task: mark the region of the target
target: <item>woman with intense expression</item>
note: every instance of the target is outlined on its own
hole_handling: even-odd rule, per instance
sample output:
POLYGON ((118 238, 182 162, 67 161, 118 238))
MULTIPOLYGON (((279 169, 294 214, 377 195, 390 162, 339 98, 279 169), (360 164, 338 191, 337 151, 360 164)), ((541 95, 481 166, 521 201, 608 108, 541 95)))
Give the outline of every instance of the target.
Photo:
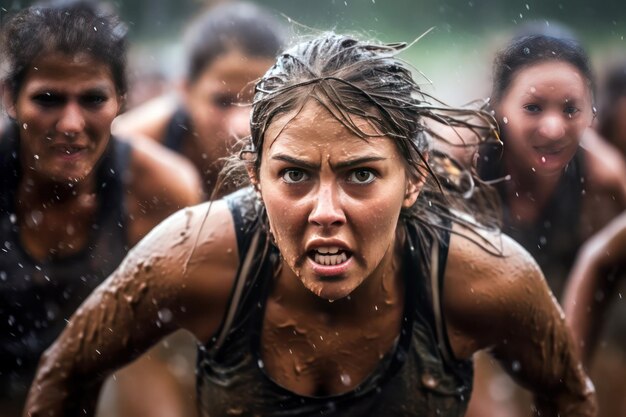
MULTIPOLYGON (((577 361, 561 315, 539 271, 527 253, 492 226, 491 212, 472 214, 471 209, 483 203, 488 190, 467 190, 446 167, 446 155, 430 152, 430 138, 424 119, 446 120, 451 126, 463 126, 458 111, 428 103, 403 62, 394 56, 404 45, 382 45, 328 33, 285 51, 257 85, 251 121, 251 136, 226 171, 226 175, 246 174, 251 186, 216 202, 181 211, 153 231, 72 318, 71 324, 47 353, 31 391, 25 415, 67 415, 77 410, 90 410, 88 400, 97 389, 99 376, 111 371, 180 326, 191 331, 199 341, 198 376, 199 411, 203 415, 462 416, 472 391, 472 353, 488 347, 516 376, 534 390, 542 415, 594 415, 594 393, 577 361)), ((488 113, 473 113, 494 129, 488 113)))

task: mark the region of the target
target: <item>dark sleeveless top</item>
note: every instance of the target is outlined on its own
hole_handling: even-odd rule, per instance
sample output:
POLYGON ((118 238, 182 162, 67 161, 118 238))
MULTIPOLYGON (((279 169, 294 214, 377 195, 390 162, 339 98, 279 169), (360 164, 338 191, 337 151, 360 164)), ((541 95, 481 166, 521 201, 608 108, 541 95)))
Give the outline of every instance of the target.
POLYGON ((432 282, 424 261, 431 257, 430 243, 424 247, 420 246, 416 226, 407 222, 406 227, 408 237, 405 249, 404 264, 406 289, 405 310, 400 333, 395 346, 380 362, 376 370, 356 388, 343 394, 321 397, 313 397, 298 395, 278 385, 265 373, 260 351, 261 332, 264 309, 275 267, 279 261, 279 251, 272 245, 264 246, 267 242, 254 213, 254 196, 249 188, 229 195, 226 199, 233 216, 241 262, 238 275, 225 319, 220 330, 208 344, 199 348, 197 378, 199 410, 202 416, 440 416, 460 416, 464 414, 471 390, 473 371, 471 361, 458 361, 453 358, 443 323, 441 303, 437 294, 441 294, 449 239, 448 233, 438 245, 438 274, 432 282), (254 271, 246 277, 241 270, 254 271))
MULTIPOLYGON (((506 192, 505 181, 499 182, 494 185, 502 200, 503 216, 503 224, 502 231, 522 245, 535 259, 541 268, 554 294, 558 297, 562 294, 566 281, 579 249, 583 242, 580 229, 585 181, 584 151, 580 146, 573 158, 566 167, 553 194, 537 219, 534 223, 521 223, 512 218, 506 192)), ((480 175, 483 180, 492 180, 504 177, 507 173, 501 163, 494 148, 483 153, 479 167, 480 175)))
POLYGON ((164 146, 177 153, 181 152, 184 140, 188 132, 191 128, 191 122, 190 117, 185 108, 179 107, 173 115, 167 125, 164 137, 162 143, 164 146))
POLYGON ((82 251, 68 257, 58 258, 52 254, 42 262, 33 259, 21 245, 15 210, 16 191, 20 177, 19 144, 16 129, 11 128, 0 139, 0 391, 0 398, 13 399, 26 393, 34 374, 40 356, 61 332, 70 316, 85 299, 121 262, 128 250, 122 177, 129 163, 131 150, 130 145, 112 138, 97 169, 98 210, 87 246, 82 251))

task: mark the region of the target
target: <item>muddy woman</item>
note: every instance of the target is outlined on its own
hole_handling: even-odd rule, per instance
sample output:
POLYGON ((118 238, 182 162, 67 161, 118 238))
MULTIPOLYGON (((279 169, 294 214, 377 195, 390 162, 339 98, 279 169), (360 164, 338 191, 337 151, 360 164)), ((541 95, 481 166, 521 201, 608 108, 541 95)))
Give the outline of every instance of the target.
POLYGON ((285 50, 257 85, 251 120, 251 137, 239 154, 239 166, 229 165, 226 176, 243 172, 251 186, 221 200, 183 210, 160 225, 132 250, 120 268, 80 307, 61 336, 44 355, 23 416, 61 416, 90 414, 102 378, 176 329, 185 327, 198 338, 198 407, 201 415, 462 416, 472 391, 472 353, 487 348, 522 383, 533 390, 541 416, 595 416, 594 391, 577 359, 563 317, 533 259, 518 245, 494 228, 487 206, 480 189, 471 190, 471 173, 454 173, 443 155, 430 151, 430 136, 424 120, 433 118, 461 128, 464 116, 479 117, 493 129, 488 113, 471 114, 429 102, 397 55, 404 44, 383 45, 328 33, 285 50))

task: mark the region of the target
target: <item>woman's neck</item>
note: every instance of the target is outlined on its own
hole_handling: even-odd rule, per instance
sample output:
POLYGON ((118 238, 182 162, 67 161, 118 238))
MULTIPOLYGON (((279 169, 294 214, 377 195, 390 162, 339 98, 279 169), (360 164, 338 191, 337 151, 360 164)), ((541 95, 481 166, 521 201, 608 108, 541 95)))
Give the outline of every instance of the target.
POLYGON ((18 214, 22 214, 26 211, 31 211, 36 210, 43 213, 60 209, 64 210, 71 207, 73 213, 80 211, 80 207, 90 207, 93 205, 87 202, 95 199, 96 184, 95 173, 93 172, 87 177, 75 182, 56 182, 40 176, 33 172, 27 172, 22 175, 18 184, 17 193, 16 207, 18 214))

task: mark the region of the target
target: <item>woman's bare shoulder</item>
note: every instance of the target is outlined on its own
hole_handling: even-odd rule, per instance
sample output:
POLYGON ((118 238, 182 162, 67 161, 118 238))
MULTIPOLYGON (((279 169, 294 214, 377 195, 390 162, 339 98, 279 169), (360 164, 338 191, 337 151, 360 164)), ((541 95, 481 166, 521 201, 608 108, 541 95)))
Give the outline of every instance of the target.
POLYGON ((166 127, 175 112, 178 105, 178 99, 172 94, 159 97, 151 100, 118 116, 114 121, 112 128, 113 134, 132 137, 143 136, 159 142, 163 140, 165 133, 166 127))
POLYGON ((515 316, 523 316, 530 309, 541 309, 543 305, 548 312, 552 307, 551 295, 540 269, 529 253, 514 240, 498 231, 478 230, 471 230, 463 226, 455 225, 451 239, 448 260, 446 267, 443 301, 452 345, 458 357, 468 357, 476 351, 486 347, 498 337, 515 316))
POLYGON ((176 317, 180 320, 181 326, 192 332, 201 340, 207 340, 219 324, 235 279, 238 263, 238 252, 233 219, 225 200, 219 200, 185 208, 172 215, 157 226, 133 248, 117 273, 121 280, 145 281, 146 288, 177 305, 176 317))
POLYGON ((623 188, 626 183, 626 163, 622 158, 619 152, 616 148, 601 137, 598 133, 589 128, 585 133, 581 145, 584 150, 584 159, 586 163, 588 181, 592 190, 598 188, 602 190, 609 191, 623 188))

